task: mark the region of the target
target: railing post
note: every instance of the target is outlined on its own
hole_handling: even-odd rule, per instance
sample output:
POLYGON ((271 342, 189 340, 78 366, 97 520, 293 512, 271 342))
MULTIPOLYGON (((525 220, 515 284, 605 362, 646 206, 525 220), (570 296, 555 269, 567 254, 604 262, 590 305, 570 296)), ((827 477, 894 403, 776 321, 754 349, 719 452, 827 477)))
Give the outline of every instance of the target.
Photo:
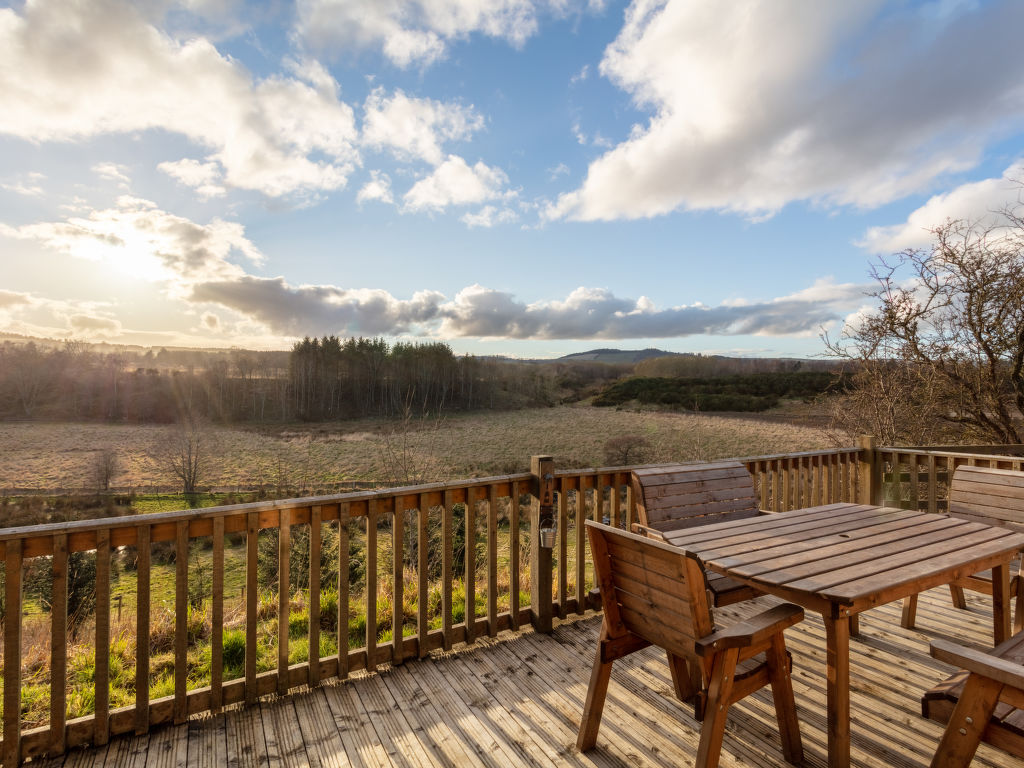
POLYGON ((550 633, 552 629, 553 606, 552 601, 552 547, 542 545, 540 532, 542 528, 549 529, 554 527, 554 494, 553 457, 546 455, 536 455, 531 457, 531 470, 535 494, 530 513, 530 560, 532 615, 532 623, 535 631, 541 633, 550 633))
POLYGON ((883 497, 881 458, 877 449, 877 441, 874 436, 862 435, 859 440, 860 449, 859 464, 859 502, 864 504, 881 505, 883 497))

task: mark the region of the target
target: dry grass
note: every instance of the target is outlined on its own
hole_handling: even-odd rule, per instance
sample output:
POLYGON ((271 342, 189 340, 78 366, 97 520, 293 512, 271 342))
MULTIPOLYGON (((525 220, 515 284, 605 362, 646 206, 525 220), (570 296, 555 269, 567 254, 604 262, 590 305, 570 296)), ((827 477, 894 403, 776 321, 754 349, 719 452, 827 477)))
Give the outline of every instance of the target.
MULTIPOLYGON (((552 453, 561 466, 597 466, 603 464, 603 445, 609 438, 626 434, 642 435, 653 446, 646 460, 657 462, 766 454, 828 447, 829 442, 823 429, 801 423, 801 411, 786 410, 773 418, 603 409, 584 406, 561 406, 553 408, 451 415, 440 422, 424 421, 409 424, 364 420, 332 424, 296 425, 266 431, 216 427, 219 459, 203 485, 248 488, 283 486, 314 490, 354 481, 386 481, 398 474, 386 455, 386 433, 401 432, 401 446, 416 466, 430 466, 435 479, 526 471, 530 454, 552 453)), ((155 458, 159 446, 170 438, 173 427, 154 425, 0 423, 3 459, 0 463, 0 489, 90 489, 97 454, 108 447, 116 450, 120 467, 112 485, 121 488, 175 488, 176 480, 155 458)))

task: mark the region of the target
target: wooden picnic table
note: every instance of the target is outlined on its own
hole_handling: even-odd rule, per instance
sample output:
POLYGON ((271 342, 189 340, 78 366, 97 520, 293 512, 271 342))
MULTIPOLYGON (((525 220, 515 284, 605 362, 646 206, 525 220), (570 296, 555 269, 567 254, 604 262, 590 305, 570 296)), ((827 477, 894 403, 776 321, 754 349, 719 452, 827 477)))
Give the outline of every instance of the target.
POLYGON ((1009 563, 1015 553, 1024 549, 1024 534, 944 515, 868 505, 839 503, 666 532, 666 541, 698 555, 708 569, 822 614, 826 631, 827 653, 828 762, 836 768, 850 767, 849 639, 857 630, 856 617, 860 612, 992 568, 993 580, 993 636, 997 645, 1010 635, 1009 563))

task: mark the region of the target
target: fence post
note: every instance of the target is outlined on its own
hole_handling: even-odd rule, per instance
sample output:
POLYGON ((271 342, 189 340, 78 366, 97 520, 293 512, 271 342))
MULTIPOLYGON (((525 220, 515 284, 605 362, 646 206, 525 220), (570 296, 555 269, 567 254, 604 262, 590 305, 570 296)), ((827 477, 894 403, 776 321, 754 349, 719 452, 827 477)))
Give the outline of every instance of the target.
POLYGON ((552 546, 542 546, 540 532, 542 528, 549 529, 554 527, 554 497, 553 457, 548 455, 536 455, 531 457, 531 472, 535 493, 530 509, 530 567, 532 614, 532 626, 537 633, 550 633, 552 629, 553 606, 552 601, 552 546))
POLYGON ((881 505, 883 498, 881 458, 877 449, 877 441, 875 437, 861 434, 859 441, 860 446, 859 467, 859 501, 863 504, 881 505))

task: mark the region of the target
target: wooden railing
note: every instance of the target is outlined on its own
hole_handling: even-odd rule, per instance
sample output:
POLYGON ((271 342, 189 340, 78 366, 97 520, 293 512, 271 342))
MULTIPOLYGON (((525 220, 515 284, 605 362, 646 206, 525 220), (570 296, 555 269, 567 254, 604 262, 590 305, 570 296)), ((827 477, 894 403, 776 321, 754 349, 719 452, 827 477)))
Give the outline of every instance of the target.
POLYGON ((1000 446, 939 448, 926 449, 883 447, 876 452, 881 483, 875 496, 875 501, 891 506, 935 512, 945 511, 948 507, 948 492, 949 484, 956 467, 963 465, 1000 468, 1021 471, 1024 466, 1024 458, 1020 454, 1020 446, 1006 446, 1007 454, 998 454, 1000 446))
MULTIPOLYGON (((76 745, 106 743, 113 734, 135 733, 273 693, 386 664, 395 664, 529 623, 538 631, 550 631, 552 618, 583 614, 596 603, 589 596, 593 578, 583 519, 595 519, 626 527, 634 521, 635 507, 629 488, 630 467, 558 471, 550 457, 534 457, 530 473, 402 488, 0 530, 0 557, 5 567, 2 764, 10 767, 29 757, 59 754, 76 745), (49 715, 30 722, 22 718, 24 574, 30 562, 48 562, 48 619, 36 612, 49 629, 49 715), (69 719, 69 563, 79 552, 95 558, 95 621, 83 624, 95 649, 91 712, 69 719), (112 636, 112 564, 125 561, 135 570, 135 603, 127 606, 135 647, 134 696, 129 706, 111 706, 112 636), (155 663, 151 652, 157 617, 154 552, 165 559, 173 550, 173 694, 150 697, 155 663), (209 674, 198 682, 188 677, 197 628, 191 623, 197 598, 203 612, 209 608, 209 674), (232 676, 225 662, 225 635, 244 631, 244 669, 232 676), (274 642, 259 630, 276 613, 276 667, 259 669, 260 643, 274 642), (243 571, 241 595, 226 592, 228 559, 243 571), (309 614, 295 641, 288 636, 299 611, 292 602, 300 592, 309 614), (322 597, 330 591, 338 620, 322 630, 322 597), (364 614, 367 625, 358 645, 350 640, 350 616, 364 614), (541 528, 557 530, 553 549, 538 545, 541 528), (308 557, 308 566, 294 579, 291 557, 308 557), (378 623, 379 607, 392 606, 387 625, 378 623), (293 647, 306 657, 300 664, 289 662, 293 647), (273 586, 260 570, 270 559, 273 586), (209 575, 196 554, 199 548, 209 563, 209 575), (351 579, 352 567, 365 571, 363 579, 351 579), (327 541, 337 552, 324 562, 327 541)), ((866 442, 862 447, 740 459, 754 476, 763 509, 775 511, 869 497, 881 453, 866 442)))

